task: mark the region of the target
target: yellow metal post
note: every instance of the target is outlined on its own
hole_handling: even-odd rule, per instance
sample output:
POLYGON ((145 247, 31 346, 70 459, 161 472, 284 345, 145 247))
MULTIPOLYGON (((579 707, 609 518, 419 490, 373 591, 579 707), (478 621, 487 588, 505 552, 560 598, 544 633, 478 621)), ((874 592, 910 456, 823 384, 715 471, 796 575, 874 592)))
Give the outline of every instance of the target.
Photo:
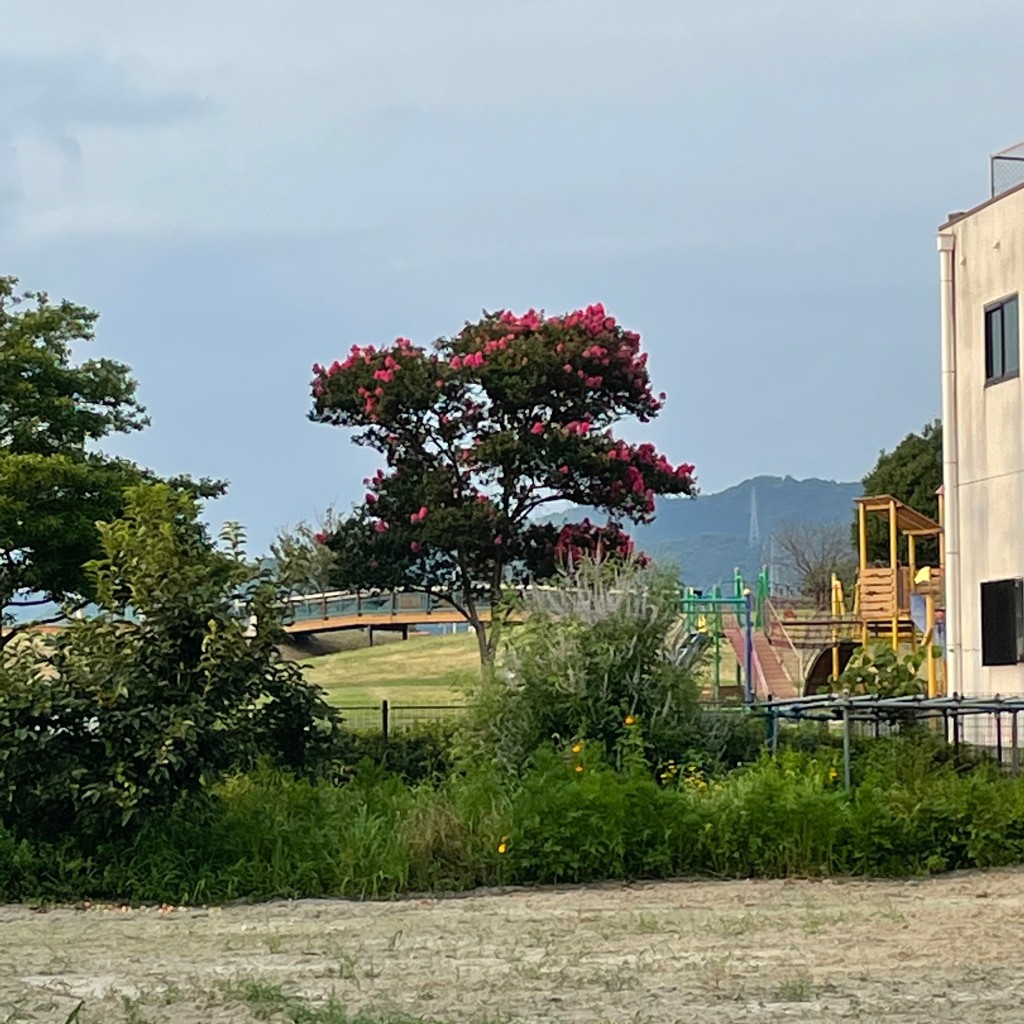
POLYGON ((899 580, 897 512, 895 500, 891 500, 889 504, 890 567, 892 572, 892 617, 891 621, 892 635, 891 641, 894 651, 899 649, 899 580))
MULTIPOLYGON (((908 567, 909 593, 907 598, 909 606, 912 600, 912 595, 915 589, 916 565, 916 537, 912 534, 908 534, 908 567)), ((912 650, 916 651, 917 647, 916 636, 916 630, 911 626, 910 636, 912 650)))
POLYGON ((929 592, 925 594, 926 614, 926 653, 928 697, 933 698, 938 696, 938 692, 936 668, 936 660, 934 656, 935 603, 933 594, 929 592))
POLYGON ((838 616, 842 614, 843 610, 842 590, 841 583, 837 575, 833 573, 831 578, 832 616, 833 621, 832 628, 832 679, 838 683, 839 675, 839 649, 838 616))
POLYGON ((867 541, 866 518, 866 510, 863 503, 858 503, 858 510, 859 552, 859 568, 862 573, 867 567, 867 541))
POLYGON ((944 493, 940 492, 938 496, 938 520, 939 524, 942 528, 939 534, 939 563, 940 567, 944 567, 945 563, 945 550, 944 493))
POLYGON ((908 537, 908 556, 909 578, 912 582, 916 577, 916 538, 912 533, 908 537))
MULTIPOLYGON (((867 517, 865 505, 862 501, 858 506, 859 571, 857 596, 858 610, 862 616, 863 600, 862 587, 867 568, 867 517)), ((861 643, 863 647, 867 647, 868 637, 868 627, 866 618, 861 619, 861 643)))

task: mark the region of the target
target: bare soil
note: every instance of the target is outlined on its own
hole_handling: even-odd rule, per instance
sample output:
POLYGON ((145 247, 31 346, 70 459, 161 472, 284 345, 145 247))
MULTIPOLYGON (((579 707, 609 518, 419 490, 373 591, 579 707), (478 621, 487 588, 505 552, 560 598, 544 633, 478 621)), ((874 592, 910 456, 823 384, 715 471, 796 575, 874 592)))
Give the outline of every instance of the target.
POLYGON ((397 1012, 459 1024, 497 1018, 535 1022, 716 1022, 761 1021, 1024 1022, 1024 869, 903 882, 829 881, 704 882, 480 893, 461 898, 405 900, 387 903, 304 901, 220 908, 0 908, 0 1021, 62 1021, 82 1001, 80 1021, 167 1024, 245 1022, 255 1019, 251 981, 268 982, 318 1007, 332 991, 350 1011, 397 1012))

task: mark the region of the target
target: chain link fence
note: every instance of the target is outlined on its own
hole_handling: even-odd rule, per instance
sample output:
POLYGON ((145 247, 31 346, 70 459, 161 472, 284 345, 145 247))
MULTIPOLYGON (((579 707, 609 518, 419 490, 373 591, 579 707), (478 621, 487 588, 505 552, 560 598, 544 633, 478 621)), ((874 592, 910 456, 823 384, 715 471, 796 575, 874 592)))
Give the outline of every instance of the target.
POLYGON ((1024 183, 1024 142, 1017 144, 990 157, 990 193, 993 198, 1019 185, 1024 183))

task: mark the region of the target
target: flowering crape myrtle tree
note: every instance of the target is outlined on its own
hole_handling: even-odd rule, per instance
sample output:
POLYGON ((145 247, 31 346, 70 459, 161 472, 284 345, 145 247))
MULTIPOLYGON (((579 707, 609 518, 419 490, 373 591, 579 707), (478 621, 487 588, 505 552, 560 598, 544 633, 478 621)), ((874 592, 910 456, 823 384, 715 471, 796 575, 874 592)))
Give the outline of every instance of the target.
POLYGON ((553 574, 561 562, 632 555, 632 544, 618 523, 652 521, 656 495, 695 493, 692 465, 673 466, 649 444, 630 445, 614 436, 613 427, 626 416, 647 423, 662 409, 665 395, 654 397, 639 334, 623 329, 599 304, 565 315, 493 313, 424 349, 401 337, 388 347, 354 346, 345 361, 314 367, 312 420, 355 429, 355 442, 380 451, 388 466, 366 482, 369 491, 351 515, 318 539, 334 552, 335 584, 343 587, 420 589, 448 602, 474 627, 484 664, 493 660, 498 630, 489 630, 482 614, 494 609, 496 622, 508 587, 553 574), (609 515, 607 527, 581 522, 560 528, 531 520, 546 504, 557 501, 590 506, 609 515))

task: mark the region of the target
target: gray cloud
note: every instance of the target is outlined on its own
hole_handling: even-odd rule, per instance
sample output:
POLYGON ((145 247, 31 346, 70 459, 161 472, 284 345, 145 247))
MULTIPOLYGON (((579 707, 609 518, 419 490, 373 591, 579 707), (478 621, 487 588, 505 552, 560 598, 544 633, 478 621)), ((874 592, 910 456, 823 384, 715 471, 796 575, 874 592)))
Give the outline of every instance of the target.
POLYGON ((89 128, 133 129, 164 126, 203 115, 210 101, 189 92, 147 85, 123 67, 90 57, 50 57, 5 54, 0 61, 0 229, 12 220, 24 195, 17 148, 20 140, 34 138, 58 150, 67 168, 73 171, 82 161, 82 148, 78 133, 89 128))
POLYGON ((484 307, 565 309, 599 299, 646 338, 657 386, 670 394, 665 415, 636 432, 696 466, 710 491, 759 471, 860 477, 878 453, 939 411, 934 230, 946 213, 985 198, 985 155, 1024 135, 1018 102, 1024 75, 1017 53, 1024 17, 1020 0, 864 0, 843 6, 810 0, 695 5, 673 0, 390 0, 353 5, 327 0, 185 0, 163 7, 124 0, 32 0, 20 58, 0 56, 0 217, 17 203, 19 162, 35 171, 40 138, 65 165, 83 164, 77 191, 34 182, 16 234, 0 235, 0 261, 31 285, 96 306, 103 314, 97 349, 135 365, 154 427, 124 440, 125 452, 162 470, 226 475, 234 485, 218 514, 242 519, 262 541, 279 524, 359 495, 369 456, 336 432, 307 423, 309 365, 342 354, 352 342, 449 333, 484 307), (267 465, 288 466, 289 486, 268 486, 267 465), (137 63, 59 56, 83 48, 137 63))

